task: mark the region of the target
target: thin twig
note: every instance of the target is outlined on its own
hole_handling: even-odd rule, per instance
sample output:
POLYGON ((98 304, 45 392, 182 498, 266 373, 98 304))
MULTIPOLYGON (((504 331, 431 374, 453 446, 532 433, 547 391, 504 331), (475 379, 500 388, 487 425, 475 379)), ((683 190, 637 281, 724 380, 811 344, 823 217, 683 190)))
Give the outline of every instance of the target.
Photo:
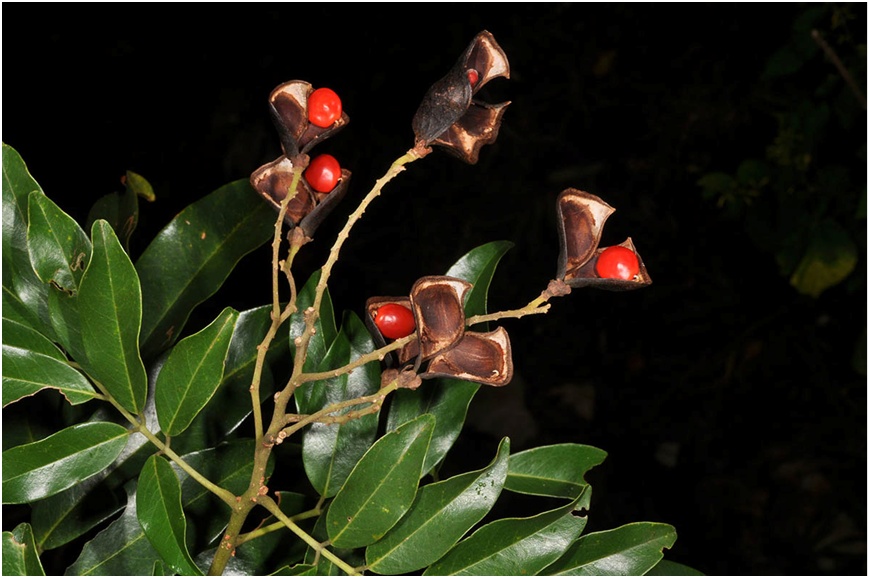
POLYGON ((866 99, 853 77, 844 65, 832 47, 826 42, 817 29, 813 29, 811 33, 812 37, 831 61, 856 97, 865 111, 867 104, 866 99))

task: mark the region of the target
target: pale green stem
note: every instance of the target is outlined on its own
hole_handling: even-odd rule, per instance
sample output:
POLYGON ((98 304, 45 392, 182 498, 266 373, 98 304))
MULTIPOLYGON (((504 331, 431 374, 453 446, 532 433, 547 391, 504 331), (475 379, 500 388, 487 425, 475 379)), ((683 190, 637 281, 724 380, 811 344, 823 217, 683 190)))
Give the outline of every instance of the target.
POLYGON ((218 486, 206 478, 188 464, 147 428, 143 419, 138 418, 124 409, 99 381, 91 378, 91 380, 107 399, 133 426, 165 455, 174 462, 186 473, 192 478, 232 507, 235 502, 235 496, 230 492, 218 486))
MULTIPOLYGON (((289 202, 296 196, 299 181, 302 174, 302 167, 294 167, 292 180, 288 192, 280 204, 278 216, 275 223, 272 247, 272 324, 257 349, 257 357, 250 387, 255 437, 257 444, 261 443, 263 436, 263 422, 259 396, 262 373, 266 357, 270 344, 286 317, 281 313, 278 280, 278 274, 280 270, 289 271, 278 263, 284 222, 289 202)), ((295 300, 291 300, 291 305, 295 300)))
POLYGON ((315 290, 315 294, 313 304, 305 313, 306 328, 300 338, 295 357, 293 375, 287 388, 282 392, 281 397, 286 401, 300 382, 298 378, 302 373, 308 345, 311 338, 331 271, 338 258, 340 250, 347 239, 352 228, 361 217, 370 203, 379 196, 384 186, 405 169, 405 165, 421 158, 419 151, 412 149, 394 161, 385 175, 378 180, 356 209, 350 216, 334 242, 327 259, 321 270, 321 275, 315 290))
POLYGON ((280 509, 278 505, 269 496, 263 496, 258 502, 279 519, 283 524, 304 541, 314 550, 325 557, 349 575, 358 575, 354 568, 349 565, 323 546, 323 545, 303 530, 285 514, 280 509))
MULTIPOLYGON (((309 424, 320 420, 326 416, 342 409, 365 403, 370 403, 375 407, 384 400, 388 394, 398 389, 398 380, 395 380, 382 387, 374 394, 344 401, 332 404, 312 414, 305 416, 299 416, 302 418, 298 422, 280 431, 280 436, 282 440, 288 437, 300 429, 309 424)), ((360 412, 361 416, 365 414, 360 412)))

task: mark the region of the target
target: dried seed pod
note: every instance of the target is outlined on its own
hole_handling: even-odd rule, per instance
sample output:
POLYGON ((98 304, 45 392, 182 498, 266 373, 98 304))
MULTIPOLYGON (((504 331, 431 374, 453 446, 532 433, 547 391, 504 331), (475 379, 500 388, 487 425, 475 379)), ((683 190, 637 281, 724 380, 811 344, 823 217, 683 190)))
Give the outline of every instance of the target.
POLYGON ((638 273, 631 279, 603 278, 597 273, 596 268, 598 258, 608 247, 597 247, 589 260, 581 266, 569 272, 565 282, 572 287, 578 288, 587 286, 602 289, 617 291, 637 289, 651 284, 652 280, 648 273, 641 257, 637 251, 630 237, 617 246, 626 247, 636 255, 639 265, 638 273))
POLYGON ((426 372, 419 377, 425 378, 440 377, 453 377, 492 386, 504 386, 512 380, 513 372, 512 355, 509 337, 505 329, 500 327, 488 333, 466 332, 460 342, 450 349, 432 358, 426 372))
POLYGON ((293 80, 280 85, 271 92, 269 99, 271 115, 279 135, 284 153, 289 158, 297 162, 299 156, 307 153, 312 147, 328 138, 346 126, 349 122, 349 116, 343 111, 341 117, 329 127, 319 127, 311 123, 308 118, 308 97, 313 91, 313 87, 309 83, 299 80, 293 80))
POLYGON ((640 266, 638 274, 631 280, 601 278, 595 271, 596 258, 605 248, 599 248, 604 224, 615 209, 596 196, 587 192, 571 188, 562 191, 557 200, 558 228, 560 244, 557 277, 573 288, 589 286, 609 290, 623 290, 634 289, 651 284, 651 279, 630 238, 621 244, 636 253, 640 266))
MULTIPOLYGON (((351 174, 350 170, 342 169, 342 175, 334 189, 326 194, 318 193, 311 188, 303 178, 299 180, 295 196, 289 201, 284 221, 292 227, 298 226, 311 238, 320 223, 345 195, 351 174)), ((281 203, 290 190, 293 178, 293 161, 285 156, 283 156, 270 163, 265 164, 252 173, 250 181, 255 190, 279 212, 281 203)))
POLYGON ((418 279, 411 289, 410 297, 419 339, 420 360, 424 361, 439 353, 447 350, 460 341, 464 333, 465 323, 464 300, 472 285, 466 281, 448 276, 429 276, 418 279))
MULTIPOLYGON (((408 308, 412 309, 411 299, 407 297, 371 297, 366 302, 365 311, 366 309, 365 321, 366 325, 373 337, 375 345, 378 349, 387 345, 387 340, 384 336, 375 322, 378 309, 384 305, 389 304, 398 304, 408 308)), ((384 360, 388 368, 396 364, 402 365, 416 358, 419 354, 419 344, 418 340, 414 339, 397 351, 392 353, 384 360)))
POLYGON ((509 102, 494 105, 477 101, 472 98, 487 82, 497 77, 509 78, 510 67, 505 53, 488 31, 483 31, 476 36, 450 71, 427 91, 412 121, 417 146, 439 145, 471 165, 477 163, 480 148, 496 140, 504 112, 509 102))

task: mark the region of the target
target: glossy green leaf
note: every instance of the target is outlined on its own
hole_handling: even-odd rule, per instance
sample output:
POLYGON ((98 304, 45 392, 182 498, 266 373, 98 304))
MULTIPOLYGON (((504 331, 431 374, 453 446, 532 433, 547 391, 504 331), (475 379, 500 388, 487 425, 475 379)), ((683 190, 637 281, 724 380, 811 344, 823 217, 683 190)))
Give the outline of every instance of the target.
MULTIPOLYGON (((303 563, 314 565, 317 570, 317 575, 324 576, 342 576, 347 575, 344 571, 325 556, 308 546, 303 559, 303 563)), ((345 549, 328 546, 329 550, 341 560, 353 567, 358 567, 364 565, 363 551, 359 549, 345 549)), ((328 541, 327 528, 328 512, 332 502, 326 502, 325 507, 315 522, 309 534, 320 543, 324 543, 328 541)))
POLYGON ((580 538, 558 561, 546 568, 545 575, 639 576, 644 574, 654 567, 663 557, 663 549, 671 549, 676 539, 676 533, 673 527, 666 524, 641 522, 624 525, 616 529, 588 534, 580 538))
POLYGON ((48 286, 37 277, 32 267, 27 246, 28 198, 31 192, 42 193, 42 189, 30 174, 24 162, 16 150, 4 143, 2 149, 3 182, 2 188, 2 284, 4 293, 3 300, 4 313, 9 309, 14 309, 17 315, 26 320, 30 326, 53 339, 53 331, 49 319, 47 303, 48 286))
POLYGON ((168 461, 160 456, 154 455, 146 463, 139 477, 136 504, 138 518, 144 532, 151 544, 164 560, 176 572, 183 575, 201 575, 187 550, 186 541, 186 519, 182 508, 180 483, 168 461))
POLYGON ((704 576, 705 574, 696 569, 683 564, 678 563, 664 559, 662 559, 650 570, 644 575, 649 576, 704 576))
POLYGON ((2 576, 44 576, 45 573, 37 553, 37 549, 32 530, 29 524, 21 523, 10 532, 5 530, 2 534, 2 576))
POLYGON ((90 228, 94 222, 101 219, 107 221, 112 227, 124 247, 128 248, 130 238, 138 223, 139 211, 137 198, 141 197, 152 202, 155 198, 152 186, 141 176, 131 171, 127 171, 123 180, 125 187, 124 193, 110 193, 97 200, 89 211, 86 227, 90 228))
POLYGON ((584 476, 587 471, 603 462, 607 454, 603 450, 587 445, 565 443, 538 447, 514 454, 510 457, 509 466, 505 489, 519 493, 572 499, 578 496, 587 485, 584 476))
POLYGON ((488 290, 498 264, 507 251, 513 247, 513 243, 505 241, 495 241, 480 246, 470 251, 461 258, 447 271, 446 275, 462 279, 472 283, 473 287, 466 297, 465 310, 467 316, 484 314, 487 312, 488 290))
POLYGON ((415 497, 422 466, 434 426, 434 418, 429 415, 424 415, 403 425, 379 439, 365 454, 353 470, 331 504, 326 518, 328 535, 333 545, 339 548, 353 548, 369 545, 381 538, 408 510, 415 497))
MULTIPOLYGON (((303 440, 303 459, 306 472, 314 488, 324 497, 333 497, 345 481, 350 472, 375 439, 377 431, 379 414, 375 413, 354 419, 342 424, 313 423, 305 432, 303 440)), ((311 388, 308 404, 319 409, 331 404, 376 393, 380 386, 380 362, 374 361, 343 375, 323 381, 306 384, 304 388, 311 388)), ((337 368, 345 365, 374 350, 374 344, 363 322, 354 312, 348 312, 344 317, 341 331, 333 342, 323 361, 322 370, 337 368)), ((341 415, 366 408, 366 403, 345 409, 333 415, 341 415)))
MULTIPOLYGON (((232 441, 218 446, 182 455, 183 460, 212 482, 239 496, 247 489, 253 470, 252 458, 255 447, 254 440, 247 439, 232 441)), ((190 519, 199 520, 198 534, 208 543, 219 536, 225 527, 231 512, 227 505, 173 463, 172 465, 181 484, 181 499, 184 510, 190 519)), ((274 468, 274 459, 269 459, 264 476, 268 479, 274 468)))
POLYGON ((111 228, 105 221, 98 221, 92 228, 93 255, 82 279, 77 300, 81 324, 81 336, 87 360, 79 360, 90 375, 100 382, 123 408, 137 415, 144 405, 147 391, 147 379, 138 344, 142 304, 140 288, 136 271, 111 228))
POLYGON ((28 212, 27 243, 31 264, 39 279, 73 295, 77 291, 84 269, 90 258, 92 248, 90 240, 75 220, 64 212, 53 202, 41 192, 35 191, 28 196, 28 212))
POLYGON ((298 564, 291 566, 283 566, 269 576, 316 576, 320 575, 317 566, 312 564, 298 564))
POLYGON ((150 358, 171 345, 177 339, 193 309, 219 289, 241 258, 262 245, 273 236, 276 217, 273 210, 254 192, 247 180, 240 180, 224 186, 184 209, 154 239, 135 263, 141 280, 144 309, 141 334, 143 357, 150 358))
POLYGON ((66 575, 121 576, 139 576, 151 574, 156 562, 162 559, 152 546, 142 530, 137 517, 135 483, 128 485, 127 505, 122 515, 85 544, 78 558, 66 571, 66 575))
POLYGON ((50 550, 65 545, 87 533, 125 508, 125 500, 122 492, 115 491, 106 484, 102 472, 64 491, 32 504, 31 520, 35 538, 41 550, 50 550))
POLYGON ((575 510, 587 506, 591 491, 587 489, 578 499, 565 506, 527 518, 511 518, 497 520, 481 527, 425 571, 423 575, 513 575, 535 575, 560 557, 578 538, 586 525, 587 517, 575 515, 575 510))
MULTIPOLYGON (((428 472, 443 459, 458 437, 462 429, 469 405, 479 388, 479 384, 453 379, 426 380, 417 390, 400 389, 393 396, 387 418, 387 431, 391 431, 403 423, 426 413, 436 416, 436 424, 428 454, 425 461, 424 472, 428 472)), ((447 271, 447 275, 466 280, 474 285, 466 298, 465 311, 468 316, 486 313, 486 308, 488 289, 496 267, 501 258, 514 245, 504 241, 488 243, 473 249, 460 259, 447 271)))
POLYGON ((57 389, 73 405, 82 403, 92 399, 97 393, 85 377, 77 370, 69 365, 62 351, 44 336, 28 326, 4 317, 2 323, 2 402, 4 406, 47 388, 57 389))
MULTIPOLYGON (((320 314, 314 325, 315 332, 309 342, 304 368, 305 372, 316 372, 322 367, 324 358, 338 332, 336 325, 334 311, 330 296, 327 288, 324 292, 320 307, 320 314)), ((316 287, 321 275, 321 270, 316 270, 298 293, 296 301, 297 311, 289 318, 289 338, 290 352, 294 357, 296 349, 295 339, 301 336, 305 329, 304 311, 313 305, 316 287)), ((317 410, 308 401, 311 391, 311 387, 303 387, 295 396, 297 407, 300 413, 310 413, 317 410)))
MULTIPOLYGON (((181 453, 192 452, 204 447, 212 447, 226 440, 229 435, 236 430, 252 412, 250 388, 257 356, 257 349, 271 324, 271 304, 239 312, 226 357, 223 377, 215 394, 182 435, 172 439, 173 448, 181 453)), ((281 366, 290 367, 287 352, 288 333, 280 330, 271 343, 261 375, 260 384, 260 401, 272 400, 274 378, 272 369, 281 366)))
POLYGON ((366 551, 366 561, 369 569, 379 574, 402 574, 423 568, 436 561, 449 551, 466 533, 490 511, 500 494, 506 477, 510 443, 505 437, 499 446, 497 455, 490 465, 480 470, 455 476, 446 480, 422 487, 408 513, 380 540, 369 546, 366 551))
POLYGON ((125 447, 129 437, 129 431, 117 424, 102 422, 91 422, 72 426, 39 441, 9 449, 2 453, 2 503, 24 503, 48 497, 66 489, 97 473, 114 461, 125 447))
POLYGON ((833 219, 829 218, 821 222, 819 226, 812 232, 808 249, 797 266, 790 279, 791 285, 801 293, 815 297, 844 280, 855 270, 858 260, 857 247, 846 230, 833 219))
POLYGON ((238 312, 230 308, 225 308, 212 323, 197 333, 186 337, 173 347, 157 378, 155 386, 155 404, 162 432, 173 437, 184 431, 215 393, 223 378, 224 364, 230 343, 238 312))

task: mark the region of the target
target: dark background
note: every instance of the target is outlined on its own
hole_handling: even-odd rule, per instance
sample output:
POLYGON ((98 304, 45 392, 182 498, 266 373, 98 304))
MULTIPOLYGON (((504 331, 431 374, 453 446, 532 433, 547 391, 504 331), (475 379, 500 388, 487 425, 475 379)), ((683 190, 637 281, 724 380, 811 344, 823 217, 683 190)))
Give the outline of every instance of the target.
MULTIPOLYGON (((272 87, 296 78, 339 92, 351 125, 316 151, 335 154, 354 174, 348 196, 297 260, 299 279, 320 265, 343 219, 390 163, 413 145, 410 119, 427 87, 445 73, 478 30, 489 29, 511 59, 512 79, 492 82, 481 95, 491 102, 511 101, 498 142, 483 149, 479 164, 470 167, 440 152, 410 166, 369 209, 346 245, 329 287, 337 308, 361 310, 368 295, 405 295, 416 277, 442 273, 466 251, 491 240, 513 241, 491 284, 489 310, 516 309, 538 295, 555 272, 558 251, 553 200, 562 189, 573 186, 599 195, 618 210, 607 222, 603 245, 632 237, 655 283, 627 294, 582 289, 555 301, 549 315, 504 321, 513 342, 516 379, 507 389, 483 389, 473 403, 465 436, 451 456, 458 470, 488 462, 501 435, 511 435, 515 449, 572 441, 606 449, 608 460, 588 475, 595 490, 589 530, 601 530, 637 520, 672 523, 680 535, 669 557, 711 574, 866 574, 866 410, 865 111, 818 49, 793 74, 764 78, 769 58, 790 44, 804 45, 806 13, 848 63, 865 95, 866 6, 806 4, 420 4, 285 4, 237 4, 52 6, 6 4, 2 141, 18 150, 45 192, 83 224, 93 201, 120 188, 119 176, 132 169, 153 184, 158 201, 143 205, 132 257, 183 207, 231 180, 241 179, 281 153, 265 104, 272 87), (792 192, 769 181, 749 207, 705 198, 697 179, 716 171, 733 174, 744 159, 763 158, 780 133, 777 119, 805 101, 818 105, 828 100, 852 113, 803 142, 813 170, 835 164, 849 173, 849 187, 817 191, 811 203, 836 216, 854 238, 860 259, 852 276, 815 298, 796 292, 778 266, 775 252, 748 229, 761 213, 774 224, 792 192)), ((244 309, 269 302, 268 249, 246 258, 224 288, 191 319, 188 330, 199 329, 226 305, 244 309)), ((800 230, 769 226, 768 238, 800 230)))

